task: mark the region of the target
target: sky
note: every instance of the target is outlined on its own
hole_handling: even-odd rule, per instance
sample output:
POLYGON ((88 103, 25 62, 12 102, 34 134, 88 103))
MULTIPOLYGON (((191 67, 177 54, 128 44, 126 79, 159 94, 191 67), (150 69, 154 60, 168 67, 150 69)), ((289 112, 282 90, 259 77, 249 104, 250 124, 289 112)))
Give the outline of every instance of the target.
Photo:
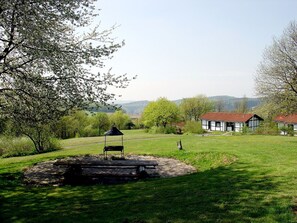
POLYGON ((113 74, 126 74, 130 77, 137 76, 126 89, 111 89, 117 94, 122 96, 119 100, 129 101, 144 100, 156 100, 161 97, 173 100, 196 96, 202 94, 208 96, 226 95, 238 97, 257 97, 254 86, 254 80, 259 65, 263 57, 264 50, 272 44, 273 38, 279 38, 290 22, 297 19, 297 0, 292 0, 97 0, 96 7, 100 9, 99 15, 95 22, 101 22, 100 29, 105 29, 114 25, 118 26, 111 36, 119 42, 125 39, 125 45, 115 54, 113 59, 105 63, 107 67, 112 67, 113 74))

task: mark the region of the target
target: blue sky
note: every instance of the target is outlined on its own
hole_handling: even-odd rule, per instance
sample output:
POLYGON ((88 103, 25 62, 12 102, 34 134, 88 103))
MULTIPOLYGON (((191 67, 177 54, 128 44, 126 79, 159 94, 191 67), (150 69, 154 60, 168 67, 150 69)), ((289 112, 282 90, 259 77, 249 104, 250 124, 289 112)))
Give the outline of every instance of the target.
POLYGON ((292 0, 98 0, 97 7, 101 9, 98 19, 101 23, 102 29, 107 28, 115 24, 120 25, 112 34, 119 41, 125 40, 126 45, 117 52, 112 60, 106 63, 107 67, 112 67, 114 73, 121 74, 126 73, 130 76, 138 75, 137 79, 132 81, 127 89, 116 90, 116 93, 122 95, 121 100, 155 100, 160 97, 165 97, 171 100, 192 97, 201 94, 209 96, 222 95, 255 97, 254 79, 265 48, 271 44, 274 37, 279 37, 291 21, 297 19, 297 0, 292 0))

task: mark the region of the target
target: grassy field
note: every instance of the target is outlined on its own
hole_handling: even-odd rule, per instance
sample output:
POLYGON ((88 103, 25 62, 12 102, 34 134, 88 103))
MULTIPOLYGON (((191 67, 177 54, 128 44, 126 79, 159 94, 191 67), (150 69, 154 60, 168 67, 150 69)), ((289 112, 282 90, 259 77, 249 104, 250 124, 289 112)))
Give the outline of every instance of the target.
POLYGON ((297 222, 294 212, 297 201, 297 137, 269 136, 203 136, 185 135, 181 136, 173 135, 153 135, 138 131, 125 131, 125 152, 133 154, 152 154, 158 156, 173 157, 193 165, 198 169, 198 173, 175 178, 149 180, 119 185, 70 186, 56 187, 40 187, 24 186, 21 182, 22 170, 35 163, 60 157, 83 154, 95 154, 102 153, 103 137, 70 139, 62 142, 64 149, 59 151, 31 156, 0 159, 0 222, 129 222, 224 222, 297 222), (182 140, 184 151, 177 151, 176 141, 182 140))

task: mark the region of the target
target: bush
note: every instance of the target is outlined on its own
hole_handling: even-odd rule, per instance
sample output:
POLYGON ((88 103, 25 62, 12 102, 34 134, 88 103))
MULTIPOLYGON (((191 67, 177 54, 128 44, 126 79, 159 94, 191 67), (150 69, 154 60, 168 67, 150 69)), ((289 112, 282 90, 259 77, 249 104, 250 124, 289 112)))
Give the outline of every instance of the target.
POLYGON ((242 128, 242 132, 240 132, 244 135, 251 133, 252 130, 247 126, 245 124, 242 128))
POLYGON ((56 138, 49 138, 48 143, 47 149, 43 152, 48 152, 52 151, 61 150, 62 148, 62 147, 60 142, 61 141, 56 138))
POLYGON ((255 134, 270 135, 278 135, 279 133, 278 128, 276 123, 272 122, 262 122, 259 127, 255 130, 255 134))
POLYGON ((293 126, 288 126, 288 131, 287 132, 289 136, 294 136, 295 135, 294 128, 293 126))
POLYGON ((98 130, 98 129, 93 128, 92 125, 89 125, 85 127, 82 131, 82 132, 80 136, 83 137, 90 137, 97 136, 99 135, 98 130))
POLYGON ((293 126, 283 126, 278 129, 282 132, 280 133, 283 133, 285 135, 294 136, 294 130, 293 126))
MULTIPOLYGON (((29 138, 25 137, 17 137, 5 136, 1 136, 0 139, 0 156, 5 157, 10 157, 23 156, 36 154, 37 152, 32 141, 29 138)), ((59 140, 58 140, 54 138, 50 138, 46 143, 45 141, 46 147, 44 148, 47 148, 44 152, 54 151, 62 148, 60 144, 59 140)))
POLYGON ((184 131, 190 133, 201 134, 205 133, 205 130, 203 129, 202 128, 201 122, 191 121, 187 121, 184 127, 184 131))
POLYGON ((0 146, 2 153, 2 157, 22 156, 32 154, 36 153, 35 152, 35 150, 34 145, 30 139, 23 137, 13 137, 4 136, 0 137, 0 146))
POLYGON ((149 133, 156 134, 175 134, 176 132, 176 128, 171 126, 163 127, 164 126, 160 127, 155 126, 151 127, 148 131, 149 133))

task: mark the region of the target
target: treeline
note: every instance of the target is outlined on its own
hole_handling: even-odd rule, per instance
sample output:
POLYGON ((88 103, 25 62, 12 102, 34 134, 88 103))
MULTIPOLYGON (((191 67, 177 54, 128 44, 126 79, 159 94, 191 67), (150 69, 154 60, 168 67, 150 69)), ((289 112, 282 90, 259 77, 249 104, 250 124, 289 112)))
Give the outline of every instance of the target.
POLYGON ((92 113, 88 111, 78 110, 80 111, 74 111, 58 120, 53 120, 50 124, 38 126, 33 129, 28 126, 24 130, 24 126, 21 130, 19 125, 12 120, 6 119, 0 120, 0 156, 6 157, 15 156, 19 156, 51 151, 61 149, 61 147, 58 139, 65 139, 77 137, 83 137, 100 136, 110 129, 112 125, 116 125, 120 129, 129 129, 137 127, 132 121, 130 117, 121 110, 118 110, 113 113, 106 113, 100 112, 92 113), (43 148, 40 152, 35 148, 43 148))
POLYGON ((135 127, 135 125, 132 121, 129 115, 125 114, 122 110, 118 110, 111 114, 109 113, 98 112, 96 113, 92 113, 85 111, 76 111, 69 115, 62 117, 60 121, 55 124, 55 128, 53 131, 55 136, 59 138, 64 139, 76 137, 83 137, 100 136, 114 125, 118 127, 116 128, 123 129, 131 129, 135 127))
MULTIPOLYGON (((214 111, 219 112, 225 111, 221 100, 214 101, 203 95, 200 95, 195 97, 183 99, 178 105, 175 103, 164 98, 159 98, 157 101, 151 102, 145 107, 141 117, 141 121, 148 131, 154 133, 182 133, 180 132, 196 133, 200 134, 204 132, 202 128, 200 119, 203 114, 214 111)), ((233 112, 238 113, 253 113, 258 115, 264 119, 264 120, 254 133, 255 134, 263 134, 276 135, 280 133, 276 123, 272 120, 279 114, 277 109, 273 109, 272 104, 263 103, 252 109, 248 108, 248 99, 244 97, 235 104, 233 112)), ((247 128, 241 133, 248 133, 248 128, 247 128)), ((289 130, 284 131, 289 133, 289 130)))
POLYGON ((179 105, 165 98, 160 98, 154 102, 150 102, 144 109, 142 114, 141 121, 148 130, 153 133, 180 133, 184 132, 199 133, 203 132, 200 121, 200 116, 210 111, 215 111, 215 103, 203 95, 196 96, 196 97, 183 99, 179 105))
MULTIPOLYGON (((78 137, 102 136, 112 125, 116 125, 120 129, 130 129, 135 127, 135 125, 132 121, 129 115, 125 114, 122 110, 118 110, 113 113, 108 113, 100 112, 92 113, 88 111, 78 110, 80 111, 73 111, 68 115, 64 116, 59 120, 53 121, 51 125, 43 126, 43 132, 47 132, 46 134, 60 139, 64 139, 78 137)), ((0 134, 8 136, 19 136, 23 134, 18 131, 18 126, 9 120, 2 120, 0 126, 0 134)))
MULTIPOLYGON (((219 111, 221 108, 220 103, 215 102, 202 94, 196 97, 183 99, 178 105, 175 103, 164 98, 159 98, 158 100, 151 102, 145 107, 141 117, 133 119, 121 109, 116 110, 114 113, 94 112, 79 110, 72 111, 66 115, 57 120, 52 120, 52 122, 46 125, 37 125, 33 128, 29 126, 25 127, 20 125, 12 120, 1 120, 0 127, 0 155, 8 156, 23 155, 43 152, 55 150, 60 148, 58 139, 65 139, 77 137, 84 137, 101 136, 114 125, 121 130, 136 128, 144 128, 151 133, 172 133, 176 134, 185 133, 192 133, 199 134, 204 133, 201 124, 200 117, 204 114, 211 111, 219 111)), ((264 105, 256 109, 259 115, 266 119, 257 131, 258 134, 277 134, 278 130, 275 124, 265 114, 268 107, 264 105)), ((237 104, 235 112, 245 113, 250 112, 247 107, 247 101, 244 97, 242 101, 237 104)))

